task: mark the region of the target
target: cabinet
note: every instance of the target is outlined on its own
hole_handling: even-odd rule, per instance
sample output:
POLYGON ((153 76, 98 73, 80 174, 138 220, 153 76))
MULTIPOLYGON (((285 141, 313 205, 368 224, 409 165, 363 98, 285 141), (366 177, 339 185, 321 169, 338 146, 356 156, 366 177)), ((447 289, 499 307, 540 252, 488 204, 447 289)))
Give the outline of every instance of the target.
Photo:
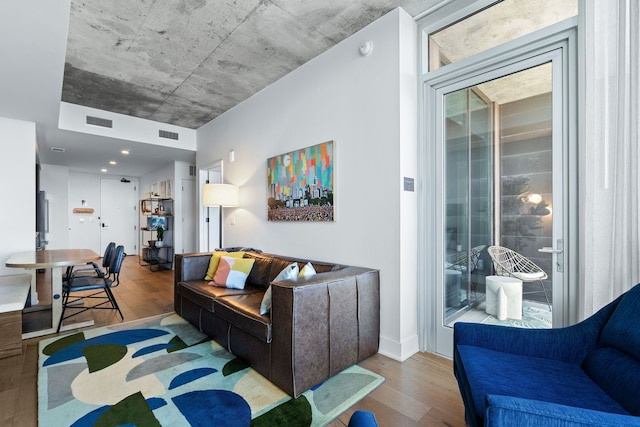
POLYGON ((172 269, 174 254, 172 230, 173 230, 173 200, 168 198, 150 198, 140 200, 140 220, 139 224, 140 236, 140 244, 141 250, 139 256, 140 265, 146 266, 152 271, 156 271, 164 269, 172 269))

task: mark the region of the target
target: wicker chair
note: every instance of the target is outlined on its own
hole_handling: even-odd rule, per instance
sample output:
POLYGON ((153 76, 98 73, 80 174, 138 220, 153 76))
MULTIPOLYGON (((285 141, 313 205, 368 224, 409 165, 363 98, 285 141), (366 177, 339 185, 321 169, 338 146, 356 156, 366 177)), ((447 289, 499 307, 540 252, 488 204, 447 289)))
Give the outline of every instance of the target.
POLYGON ((499 246, 489 246, 488 251, 493 263, 496 275, 515 277, 523 282, 530 282, 539 281, 543 292, 550 311, 551 311, 551 304, 544 286, 543 282, 548 276, 540 267, 524 256, 510 249, 499 246))

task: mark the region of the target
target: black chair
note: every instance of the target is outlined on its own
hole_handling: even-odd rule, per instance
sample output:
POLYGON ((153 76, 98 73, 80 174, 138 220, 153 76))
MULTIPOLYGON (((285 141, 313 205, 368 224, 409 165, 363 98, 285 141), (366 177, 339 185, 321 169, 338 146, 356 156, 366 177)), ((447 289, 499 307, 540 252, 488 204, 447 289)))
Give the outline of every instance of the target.
POLYGON ((101 271, 104 276, 110 277, 110 266, 115 250, 116 246, 115 242, 110 242, 105 249, 102 260, 102 271, 96 262, 90 262, 82 265, 84 268, 75 268, 78 266, 71 266, 67 267, 66 272, 63 278, 63 281, 67 281, 71 275, 75 272, 83 272, 80 274, 92 276, 95 275, 97 271, 101 271))
POLYGON ((124 250, 124 246, 120 245, 115 248, 111 258, 107 276, 97 265, 93 270, 95 274, 87 275, 87 269, 80 269, 71 273, 67 280, 63 282, 62 297, 63 300, 61 317, 57 329, 58 333, 64 320, 89 310, 94 309, 108 309, 117 310, 123 320, 123 315, 111 290, 119 285, 119 276, 122 264, 125 257, 124 250), (88 295, 84 294, 71 297, 72 293, 88 291, 94 290, 98 291, 88 295), (103 300, 90 306, 86 307, 83 300, 103 300), (66 310, 77 310, 70 314, 65 315, 66 310), (73 304, 82 301, 83 305, 77 304, 73 304))

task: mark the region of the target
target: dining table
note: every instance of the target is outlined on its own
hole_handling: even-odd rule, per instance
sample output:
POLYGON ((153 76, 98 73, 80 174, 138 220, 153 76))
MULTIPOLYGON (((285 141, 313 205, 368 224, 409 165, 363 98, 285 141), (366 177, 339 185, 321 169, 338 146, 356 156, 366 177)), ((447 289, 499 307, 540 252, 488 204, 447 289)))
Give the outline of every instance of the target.
MULTIPOLYGON (((62 285, 64 272, 68 266, 79 265, 100 260, 100 255, 93 250, 89 249, 52 249, 50 250, 35 250, 16 253, 10 256, 5 263, 6 267, 14 268, 33 269, 51 269, 51 328, 24 333, 21 337, 24 339, 56 333, 62 312, 62 285)), ((76 323, 60 327, 60 331, 69 330, 93 325, 93 320, 76 323)))

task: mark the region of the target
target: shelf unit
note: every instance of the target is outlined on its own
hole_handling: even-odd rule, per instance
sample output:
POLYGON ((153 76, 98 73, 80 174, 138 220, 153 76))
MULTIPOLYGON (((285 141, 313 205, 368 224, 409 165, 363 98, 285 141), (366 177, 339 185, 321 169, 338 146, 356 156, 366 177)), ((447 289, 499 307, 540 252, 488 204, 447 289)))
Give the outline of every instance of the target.
POLYGON ((173 199, 167 198, 157 198, 153 197, 140 200, 140 215, 139 219, 140 241, 140 248, 139 261, 140 265, 148 267, 151 271, 155 271, 173 268, 174 250, 172 244, 173 240, 172 236, 173 224, 173 199), (159 243, 157 227, 161 225, 164 229, 163 241, 159 243))

